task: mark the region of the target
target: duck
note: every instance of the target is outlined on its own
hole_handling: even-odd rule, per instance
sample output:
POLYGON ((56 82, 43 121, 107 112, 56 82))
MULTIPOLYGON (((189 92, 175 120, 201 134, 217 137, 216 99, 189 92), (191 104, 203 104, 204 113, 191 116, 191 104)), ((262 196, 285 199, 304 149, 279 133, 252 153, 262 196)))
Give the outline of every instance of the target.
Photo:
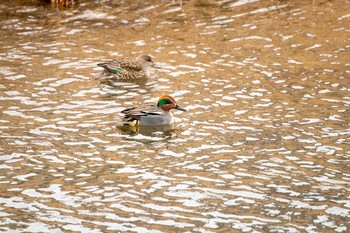
POLYGON ((151 56, 146 54, 147 55, 141 55, 135 59, 122 58, 110 61, 96 64, 104 69, 101 75, 106 76, 111 76, 116 79, 121 80, 132 80, 136 79, 147 78, 150 74, 150 70, 153 66, 153 68, 157 68, 154 63, 151 56))
POLYGON ((167 94, 163 94, 158 98, 157 105, 145 105, 124 109, 121 113, 125 115, 124 118, 124 125, 134 126, 149 125, 169 125, 173 123, 173 116, 170 110, 174 109, 182 111, 187 111, 187 110, 179 106, 173 97, 167 94))

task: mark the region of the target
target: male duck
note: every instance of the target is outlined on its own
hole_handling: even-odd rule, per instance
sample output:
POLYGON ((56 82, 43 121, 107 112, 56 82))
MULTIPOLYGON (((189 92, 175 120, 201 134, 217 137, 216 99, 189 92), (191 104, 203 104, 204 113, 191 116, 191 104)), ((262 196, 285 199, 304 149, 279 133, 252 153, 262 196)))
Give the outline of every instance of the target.
POLYGON ((125 114, 124 121, 124 125, 129 125, 133 126, 140 125, 167 125, 171 124, 173 120, 173 116, 170 111, 172 109, 176 109, 182 111, 187 111, 178 105, 177 104, 174 98, 167 94, 163 94, 158 98, 157 106, 153 105, 147 105, 136 107, 128 108, 122 111, 121 113, 125 114))
POLYGON ((142 55, 135 59, 129 59, 123 58, 107 62, 96 64, 99 66, 104 68, 103 75, 113 75, 113 78, 127 80, 139 79, 143 78, 148 77, 150 72, 150 68, 154 67, 156 68, 152 59, 150 55, 142 55))

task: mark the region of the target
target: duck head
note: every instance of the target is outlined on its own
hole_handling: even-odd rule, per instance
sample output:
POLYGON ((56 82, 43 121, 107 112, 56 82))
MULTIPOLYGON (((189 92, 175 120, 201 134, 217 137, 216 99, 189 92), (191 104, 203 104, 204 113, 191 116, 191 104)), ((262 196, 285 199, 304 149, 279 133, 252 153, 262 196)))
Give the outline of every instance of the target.
POLYGON ((165 111, 170 111, 172 109, 176 109, 181 111, 185 111, 187 110, 183 108, 178 105, 177 104, 174 98, 169 95, 165 94, 163 94, 163 95, 159 97, 157 105, 159 107, 165 111))
POLYGON ((154 64, 154 63, 151 56, 149 55, 140 55, 137 59, 137 61, 143 65, 144 66, 152 66, 153 68, 154 64))
POLYGON ((137 59, 137 61, 141 63, 143 67, 144 66, 148 66, 159 69, 162 67, 158 65, 154 63, 154 62, 151 56, 149 55, 140 55, 137 59))

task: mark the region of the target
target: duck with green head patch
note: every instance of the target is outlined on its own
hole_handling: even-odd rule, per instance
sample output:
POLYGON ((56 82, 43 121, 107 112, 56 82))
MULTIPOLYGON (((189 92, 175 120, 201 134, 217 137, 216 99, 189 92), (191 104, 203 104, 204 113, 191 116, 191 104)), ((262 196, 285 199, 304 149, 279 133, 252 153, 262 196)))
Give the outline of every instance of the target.
POLYGON ((105 76, 109 76, 115 79, 120 80, 131 80, 145 78, 149 76, 151 68, 157 68, 154 63, 150 55, 142 55, 135 59, 131 59, 123 58, 107 62, 96 64, 99 66, 104 68, 102 75, 105 76))
POLYGON ((158 98, 157 106, 153 105, 147 105, 136 107, 128 108, 122 111, 121 113, 125 114, 124 121, 124 125, 129 125, 133 126, 138 125, 167 125, 173 123, 173 116, 170 110, 175 109, 182 111, 186 111, 187 110, 179 106, 176 102, 174 98, 166 94, 164 94, 158 98))

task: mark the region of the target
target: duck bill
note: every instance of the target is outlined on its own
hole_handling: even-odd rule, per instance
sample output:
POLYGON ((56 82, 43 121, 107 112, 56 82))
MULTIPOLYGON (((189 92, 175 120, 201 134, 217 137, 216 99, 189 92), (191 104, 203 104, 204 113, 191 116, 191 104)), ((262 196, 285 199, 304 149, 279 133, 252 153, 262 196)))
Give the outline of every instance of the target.
POLYGON ((187 111, 187 110, 177 105, 176 105, 175 109, 182 111, 187 111))
POLYGON ((152 66, 153 68, 160 69, 162 68, 159 64, 153 63, 152 66))

